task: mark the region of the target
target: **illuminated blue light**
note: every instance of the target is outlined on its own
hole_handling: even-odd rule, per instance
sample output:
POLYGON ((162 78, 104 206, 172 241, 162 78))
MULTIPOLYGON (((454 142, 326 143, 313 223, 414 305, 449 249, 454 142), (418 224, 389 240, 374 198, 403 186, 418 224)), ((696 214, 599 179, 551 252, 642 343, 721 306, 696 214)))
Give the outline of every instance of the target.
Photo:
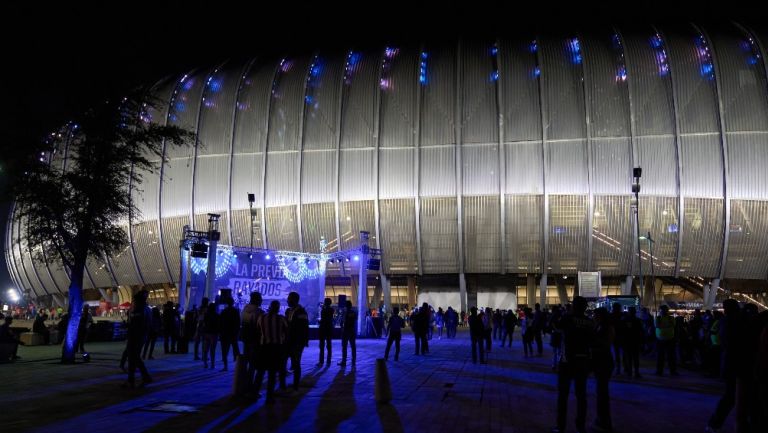
POLYGON ((325 273, 325 260, 312 260, 311 262, 307 262, 305 258, 299 261, 294 257, 289 261, 287 256, 278 255, 277 259, 280 267, 285 278, 294 283, 298 283, 308 279, 316 279, 325 273))
POLYGON ((426 60, 428 57, 428 53, 426 52, 422 52, 421 54, 421 58, 424 60, 426 60))
POLYGON ((656 34, 651 37, 650 42, 652 47, 655 48, 661 48, 663 45, 662 39, 661 39, 660 35, 656 34))
POLYGON ((184 112, 186 108, 185 102, 179 101, 174 104, 174 109, 178 112, 184 112))
POLYGON ((757 47, 755 41, 751 36, 747 36, 746 40, 741 41, 739 45, 746 54, 746 61, 747 65, 752 66, 757 65, 761 56, 759 47, 757 47))
POLYGON ((391 88, 391 81, 388 79, 383 78, 381 79, 380 80, 380 88, 383 90, 390 90, 391 88))
POLYGON ((357 255, 356 254, 353 258, 354 261, 359 261, 360 257, 357 255))
POLYGON ((540 67, 536 66, 533 71, 533 77, 536 78, 540 77, 541 73, 540 67))
POLYGON ((709 80, 714 80, 714 69, 710 50, 706 40, 703 35, 699 35, 694 41, 701 66, 700 67, 700 72, 701 76, 709 80))
POLYGON ((266 254, 265 257, 266 260, 270 260, 271 258, 272 257, 268 254, 266 254))
POLYGON ((211 108, 215 106, 215 102, 209 99, 205 99, 204 102, 204 106, 207 108, 211 108))
POLYGON ((673 223, 668 225, 667 230, 670 233, 677 233, 678 231, 678 225, 675 223, 673 223))
POLYGON ((497 56, 498 52, 498 47, 494 46, 490 49, 491 56, 497 56))
POLYGON ((360 61, 361 57, 360 53, 355 52, 351 52, 349 58, 348 63, 352 66, 354 66, 360 61))
POLYGON ((398 48, 386 47, 385 50, 385 57, 388 59, 392 59, 399 53, 399 49, 398 48))
POLYGON ((499 77, 499 72, 497 71, 493 71, 490 76, 490 80, 493 82, 497 81, 499 77))
POLYGON ((658 34, 654 34, 650 39, 650 43, 655 52, 655 56, 660 76, 664 76, 668 75, 669 71, 669 67, 667 55, 661 36, 658 34))
POLYGON ((212 79, 214 80, 210 80, 208 84, 209 88, 212 93, 216 93, 220 91, 223 87, 221 79, 212 79))
POLYGON ((568 42, 568 46, 571 53, 571 59, 574 64, 582 64, 582 58, 580 50, 580 43, 578 38, 573 38, 568 42))
POLYGON ((346 63, 345 67, 344 80, 345 84, 351 84, 353 74, 356 70, 356 66, 359 62, 361 55, 351 50, 348 54, 346 63))
POLYGON ((419 71, 419 82, 422 86, 427 84, 427 61, 428 55, 426 52, 422 52, 421 55, 421 59, 419 71))
POLYGON ((757 64, 757 57, 755 56, 749 56, 747 59, 747 64, 751 66, 757 64))
POLYGON ((308 104, 312 104, 313 102, 313 97, 310 95, 306 95, 305 98, 305 102, 308 104))
POLYGON ((313 77, 318 77, 320 74, 322 70, 322 66, 319 64, 315 64, 311 67, 310 72, 310 76, 313 77))
POLYGON ((553 229, 553 233, 558 234, 562 234, 567 232, 567 228, 562 226, 554 226, 553 229))
POLYGON ((188 91, 189 90, 194 86, 194 80, 191 79, 185 82, 184 83, 182 87, 183 89, 188 91))
POLYGON ((616 79, 617 82, 625 82, 627 78, 627 74, 626 69, 624 65, 620 65, 617 72, 616 79))
MULTIPOLYGON (((219 256, 216 260, 215 272, 216 278, 218 278, 226 274, 231 266, 232 262, 236 260, 236 256, 233 252, 231 248, 222 247, 219 250, 219 256)), ((193 258, 190 260, 192 272, 195 274, 205 273, 207 270, 208 262, 208 258, 193 258)), ((185 250, 185 255, 188 254, 185 250)))
POLYGON ((529 45, 529 50, 531 53, 535 53, 538 51, 538 47, 537 40, 534 39, 529 45))

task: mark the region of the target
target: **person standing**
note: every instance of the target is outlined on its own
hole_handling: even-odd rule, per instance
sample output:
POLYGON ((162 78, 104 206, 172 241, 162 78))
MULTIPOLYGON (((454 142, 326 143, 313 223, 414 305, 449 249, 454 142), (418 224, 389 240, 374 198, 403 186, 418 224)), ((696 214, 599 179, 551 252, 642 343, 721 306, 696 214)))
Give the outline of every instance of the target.
POLYGON ((492 335, 494 328, 493 319, 494 321, 494 316, 493 311, 490 307, 486 307, 485 312, 482 318, 483 320, 484 331, 485 349, 486 353, 490 353, 492 344, 492 335))
MULTIPOLYGON (((615 338, 612 346, 614 358, 614 366, 617 374, 621 374, 622 366, 622 359, 625 351, 624 346, 625 341, 624 334, 624 330, 620 325, 623 319, 623 313, 621 304, 615 301, 612 305, 612 309, 610 314, 610 318, 615 331, 615 338)), ((626 365, 625 365, 623 370, 627 370, 626 365)))
POLYGON ((240 328, 240 314, 238 309, 234 307, 234 300, 231 296, 226 299, 227 308, 226 306, 220 315, 220 334, 221 348, 223 367, 222 371, 228 371, 228 357, 230 346, 233 350, 233 357, 234 363, 240 354, 238 339, 240 328))
POLYGON ((457 326, 458 326, 458 315, 455 310, 452 309, 452 307, 448 307, 446 313, 446 322, 447 338, 451 339, 455 338, 457 326))
POLYGON ((634 371, 634 378, 641 378, 639 370, 639 358, 644 334, 643 325, 640 319, 636 315, 636 307, 628 307, 628 311, 622 322, 624 343, 624 365, 625 373, 628 377, 634 371))
POLYGON ((356 348, 357 314, 358 313, 353 310, 351 301, 346 300, 345 310, 342 327, 342 360, 337 364, 340 366, 346 366, 348 345, 351 345, 351 363, 354 368, 356 361, 356 348))
MULTIPOLYGON (((298 391, 301 374, 301 360, 304 348, 308 347, 309 335, 309 320, 307 311, 299 304, 300 297, 297 292, 290 292, 287 299, 288 307, 286 311, 286 317, 288 325, 287 334, 287 353, 290 360, 293 373, 293 389, 298 391)), ((285 382, 285 374, 283 373, 281 381, 285 382)), ((283 362, 283 371, 285 372, 285 361, 283 362)))
POLYGON ((479 353, 480 363, 485 363, 485 357, 483 345, 484 336, 485 332, 485 328, 481 317, 478 316, 477 309, 474 305, 470 310, 469 325, 472 349, 472 357, 473 363, 477 363, 478 351, 479 353))
POLYGON ((210 358, 210 369, 215 369, 215 358, 216 346, 218 341, 219 327, 219 316, 216 310, 217 308, 216 303, 209 303, 204 316, 202 332, 203 346, 203 354, 204 368, 208 368, 208 362, 210 358))
POLYGON ((176 315, 174 309, 173 301, 168 301, 164 304, 162 318, 162 324, 164 339, 164 354, 176 353, 176 341, 177 337, 176 324, 176 315))
POLYGON ((204 319, 208 308, 209 303, 209 299, 207 297, 203 297, 201 302, 201 306, 196 315, 195 331, 194 336, 194 360, 200 360, 199 351, 200 345, 203 340, 203 331, 205 327, 204 319))
POLYGON ((534 325, 533 314, 532 310, 527 306, 523 311, 524 316, 521 320, 521 329, 524 352, 525 357, 533 356, 534 325))
POLYGON ((288 325, 285 317, 279 314, 280 305, 279 301, 275 300, 270 303, 267 314, 262 316, 259 321, 259 328, 261 331, 261 347, 265 355, 266 365, 259 368, 256 383, 256 396, 258 394, 264 373, 265 366, 268 373, 266 404, 274 404, 274 390, 276 383, 276 375, 282 371, 281 362, 284 367, 284 345, 286 341, 288 325))
POLYGON ((613 311, 610 318, 608 312, 605 308, 601 307, 594 310, 595 333, 595 337, 592 344, 592 366, 595 376, 596 381, 597 411, 597 417, 595 421, 595 427, 601 431, 612 431, 612 426, 610 411, 609 382, 614 366, 613 356, 610 349, 614 346, 615 330, 613 324, 616 316, 613 311))
POLYGON ((405 321, 399 316, 399 307, 393 307, 393 313, 389 321, 387 332, 388 334, 388 338, 385 353, 385 360, 388 360, 389 353, 393 342, 395 343, 395 353, 394 360, 398 361, 400 352, 401 332, 405 325, 405 321))
POLYGON ((561 355, 562 341, 562 332, 560 328, 560 321, 562 317, 561 308, 555 305, 552 309, 552 313, 548 320, 548 327, 550 330, 550 345, 553 351, 552 366, 552 370, 556 370, 558 366, 561 355))
POLYGON ((665 357, 670 369, 670 374, 674 376, 678 375, 676 367, 675 332, 675 319, 668 314, 669 308, 666 304, 660 307, 660 314, 656 320, 655 328, 657 343, 657 354, 656 375, 661 376, 663 373, 665 357))
POLYGON ((422 306, 416 313, 411 315, 411 325, 414 333, 415 345, 415 355, 424 355, 428 353, 427 329, 429 320, 429 306, 425 301, 422 306))
POLYGON ((510 309, 506 311, 506 313, 503 317, 502 322, 503 332, 502 339, 500 347, 504 347, 505 342, 509 337, 509 343, 508 347, 511 347, 513 339, 514 332, 517 321, 514 311, 510 309))
MULTIPOLYGON (((722 396, 718 402, 715 410, 710 418, 706 427, 707 432, 719 432, 729 414, 737 403, 737 393, 740 389, 739 382, 743 374, 751 375, 752 371, 743 372, 739 371, 743 366, 745 335, 744 323, 738 302, 733 299, 725 299, 723 303, 724 317, 720 319, 719 332, 719 337, 722 353, 722 375, 725 381, 725 388, 722 396)), ((746 414, 737 409, 737 432, 747 431, 743 418, 746 414)))
POLYGON ((327 349, 326 365, 330 367, 332 355, 332 338, 334 326, 333 319, 334 315, 334 311, 331 305, 333 301, 329 298, 325 298, 323 306, 320 313, 319 334, 319 359, 317 367, 323 367, 324 349, 327 349))
POLYGON ((78 326, 77 337, 79 352, 81 353, 85 353, 84 344, 87 338, 89 329, 94 322, 93 318, 90 312, 89 306, 87 304, 83 305, 83 309, 78 326))
POLYGON ((580 432, 587 432, 585 427, 587 410, 586 389, 586 383, 590 368, 590 346, 594 337, 594 323, 585 316, 587 305, 586 298, 579 296, 574 296, 571 314, 565 315, 561 321, 561 327, 563 335, 563 351, 558 367, 558 387, 556 427, 552 429, 552 433, 561 433, 566 431, 567 405, 572 381, 574 385, 577 403, 576 430, 580 432))
POLYGON ((545 322, 545 318, 539 303, 535 303, 535 309, 533 313, 533 338, 536 343, 538 356, 543 356, 543 345, 542 334, 544 327, 545 322))
POLYGON ((241 317, 242 322, 241 326, 244 345, 244 354, 248 364, 247 373, 249 390, 253 388, 253 384, 255 376, 260 360, 260 331, 258 328, 258 322, 260 318, 264 313, 261 307, 263 301, 260 292, 254 291, 250 293, 250 301, 244 308, 241 317))
POLYGON ((437 328, 438 332, 438 339, 442 339, 444 324, 445 326, 445 315, 441 307, 439 307, 437 312, 435 314, 435 324, 437 328))
POLYGON ((138 368, 142 377, 142 382, 140 386, 145 386, 152 382, 151 378, 141 358, 141 350, 151 325, 151 312, 146 303, 148 292, 143 290, 133 296, 133 303, 128 320, 127 345, 126 344, 128 359, 128 377, 127 382, 122 386, 125 388, 133 388, 135 385, 135 370, 138 368))
POLYGON ((501 339, 503 334, 502 327, 503 316, 501 311, 497 308, 493 314, 493 340, 497 340, 501 339))
POLYGON ((159 309, 154 306, 151 310, 148 335, 143 346, 142 359, 153 359, 153 353, 156 341, 161 331, 161 317, 159 309))

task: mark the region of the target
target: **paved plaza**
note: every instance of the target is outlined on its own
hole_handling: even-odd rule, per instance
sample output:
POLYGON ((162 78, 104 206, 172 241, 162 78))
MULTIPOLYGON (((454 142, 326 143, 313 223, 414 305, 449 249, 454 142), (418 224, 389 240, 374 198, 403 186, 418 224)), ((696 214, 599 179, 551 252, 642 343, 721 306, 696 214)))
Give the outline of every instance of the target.
MULTIPOLYGON (((125 342, 91 343, 86 346, 92 357, 90 364, 62 365, 58 363, 59 346, 20 347, 17 363, 0 365, 0 432, 38 431, 119 432, 154 431, 335 432, 548 432, 554 424, 556 377, 550 368, 551 352, 546 346, 543 357, 524 358, 518 334, 512 348, 493 347, 488 364, 472 364, 467 330, 460 330, 456 340, 432 339, 428 356, 415 356, 412 334, 404 334, 401 361, 387 363, 393 396, 391 404, 375 404, 375 359, 383 355, 385 340, 359 340, 357 368, 335 366, 341 355, 340 341, 334 341, 332 367, 315 368, 318 354, 317 341, 311 341, 303 359, 304 380, 299 391, 280 394, 272 407, 263 400, 231 399, 233 372, 206 370, 191 355, 164 355, 159 340, 154 359, 146 362, 155 382, 143 389, 127 390, 120 388, 126 377, 117 366, 125 342)), ((644 359, 641 380, 615 376, 611 384, 612 410, 616 433, 672 432, 676 433, 701 432, 716 404, 721 387, 717 380, 704 378, 697 372, 681 369, 681 377, 655 377, 651 359, 644 359)), ((590 379, 588 424, 595 419, 594 381, 590 379)), ((568 431, 574 431, 575 400, 571 397, 568 431)), ((723 431, 735 431, 733 419, 729 419, 723 431)))

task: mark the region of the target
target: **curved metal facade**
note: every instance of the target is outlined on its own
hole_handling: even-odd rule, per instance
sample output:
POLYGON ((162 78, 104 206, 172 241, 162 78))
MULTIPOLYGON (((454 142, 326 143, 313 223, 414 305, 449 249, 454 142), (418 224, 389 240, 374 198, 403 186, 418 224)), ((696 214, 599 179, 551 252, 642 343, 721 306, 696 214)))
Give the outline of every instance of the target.
MULTIPOLYGON (((167 161, 159 175, 145 175, 144 183, 132 193, 142 212, 142 220, 126 222, 132 244, 118 256, 88 263, 87 287, 176 282, 179 265, 178 240, 184 225, 205 229, 208 212, 221 213, 222 242, 248 246, 252 229, 256 247, 317 252, 321 235, 335 248, 350 248, 360 230, 368 230, 384 250, 383 271, 390 274, 441 273, 573 273, 579 270, 601 270, 606 276, 637 273, 635 233, 631 209, 631 168, 641 165, 640 232, 652 234, 657 275, 720 278, 766 279, 768 273, 768 87, 764 44, 755 33, 737 25, 712 33, 693 25, 625 33, 615 29, 585 34, 493 40, 341 52, 317 52, 314 56, 221 64, 157 84, 154 92, 168 104, 152 115, 153 121, 181 125, 199 132, 196 147, 166 150, 167 161), (255 226, 251 226, 247 195, 255 192, 255 226)), ((16 283, 42 294, 66 291, 67 274, 50 263, 34 262, 24 242, 23 224, 8 224, 7 261, 16 283)), ((66 164, 66 148, 51 163, 66 164)))

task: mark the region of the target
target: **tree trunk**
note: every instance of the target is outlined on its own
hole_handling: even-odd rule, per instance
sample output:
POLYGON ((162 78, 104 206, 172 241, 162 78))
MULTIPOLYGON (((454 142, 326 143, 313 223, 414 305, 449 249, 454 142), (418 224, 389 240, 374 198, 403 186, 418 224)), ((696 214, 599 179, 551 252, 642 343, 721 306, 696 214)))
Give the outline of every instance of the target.
POLYGON ((82 313, 83 299, 83 283, 86 260, 86 255, 77 255, 71 269, 71 282, 69 288, 69 316, 66 334, 62 348, 62 363, 75 363, 75 356, 78 346, 78 329, 82 313))

